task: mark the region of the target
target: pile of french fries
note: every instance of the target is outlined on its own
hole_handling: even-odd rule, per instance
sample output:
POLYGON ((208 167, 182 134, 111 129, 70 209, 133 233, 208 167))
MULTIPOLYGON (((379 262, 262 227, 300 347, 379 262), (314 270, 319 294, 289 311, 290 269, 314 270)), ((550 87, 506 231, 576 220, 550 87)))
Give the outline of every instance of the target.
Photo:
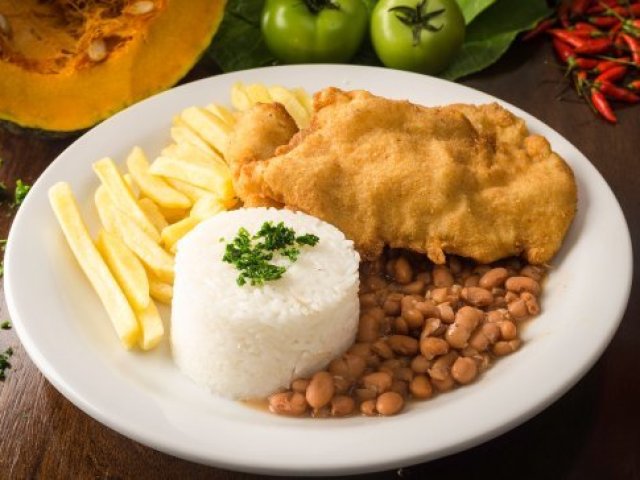
POLYGON ((226 156, 227 146, 238 115, 258 102, 267 103, 277 101, 284 106, 301 129, 309 124, 312 109, 310 96, 303 90, 258 84, 244 85, 238 82, 231 89, 232 110, 214 103, 205 107, 190 106, 174 118, 171 130, 172 142, 150 163, 142 148, 134 147, 126 159, 126 172, 122 173, 111 158, 103 158, 93 164, 93 169, 100 181, 93 197, 101 226, 94 241, 81 216, 77 202, 69 184, 60 181, 49 190, 50 202, 71 250, 102 302, 120 340, 127 349, 136 346, 148 351, 159 344, 164 335, 165 327, 155 302, 170 304, 173 296, 174 258, 179 240, 202 221, 222 211, 238 206, 226 156))

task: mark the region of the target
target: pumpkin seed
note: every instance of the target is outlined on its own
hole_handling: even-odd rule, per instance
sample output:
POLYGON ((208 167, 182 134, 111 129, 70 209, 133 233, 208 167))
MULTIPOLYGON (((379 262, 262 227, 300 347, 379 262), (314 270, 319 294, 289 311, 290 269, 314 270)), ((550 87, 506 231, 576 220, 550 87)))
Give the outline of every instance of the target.
POLYGON ((99 62, 105 59, 107 55, 107 50, 106 45, 103 39, 97 39, 92 41, 87 50, 87 54, 90 60, 95 62, 99 62))
POLYGON ((11 35, 11 27, 8 21, 4 15, 0 14, 0 32, 8 37, 12 36, 11 35))
POLYGON ((138 1, 134 3, 130 6, 128 10, 131 14, 136 15, 143 15, 151 12, 155 7, 154 2, 145 0, 143 1, 138 1))

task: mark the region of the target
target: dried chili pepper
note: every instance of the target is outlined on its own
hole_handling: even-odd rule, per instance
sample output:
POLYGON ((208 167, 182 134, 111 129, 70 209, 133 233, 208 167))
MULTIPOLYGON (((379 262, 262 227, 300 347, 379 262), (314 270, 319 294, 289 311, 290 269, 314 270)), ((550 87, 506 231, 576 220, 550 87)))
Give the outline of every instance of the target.
POLYGON ((618 65, 611 68, 601 73, 595 78, 595 82, 604 82, 602 81, 613 82, 618 81, 624 77, 627 71, 627 67, 622 65, 618 65))
POLYGON ((557 20, 556 18, 548 18, 538 23, 533 29, 528 32, 522 37, 523 41, 529 41, 540 36, 551 28, 556 24, 557 20))
POLYGON ((608 121, 612 123, 617 123, 617 118, 614 113, 609 103, 606 99, 604 95, 597 89, 593 88, 591 91, 591 102, 593 106, 600 115, 608 121))
POLYGON ((628 103, 636 103, 640 102, 640 97, 632 92, 624 88, 615 85, 609 82, 594 82, 594 87, 607 96, 616 100, 628 103))

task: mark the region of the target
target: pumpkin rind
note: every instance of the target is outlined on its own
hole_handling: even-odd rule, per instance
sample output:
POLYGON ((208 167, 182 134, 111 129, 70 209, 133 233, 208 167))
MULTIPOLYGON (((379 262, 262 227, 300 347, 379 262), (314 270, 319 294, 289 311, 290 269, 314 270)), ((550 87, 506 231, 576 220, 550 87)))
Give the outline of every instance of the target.
POLYGON ((146 24, 146 28, 130 38, 123 47, 102 61, 76 69, 67 69, 54 73, 40 73, 6 61, 0 61, 0 119, 10 121, 24 127, 55 131, 74 131, 89 127, 127 106, 173 85, 189 71, 209 44, 218 27, 223 15, 225 0, 165 0, 162 11, 146 24))

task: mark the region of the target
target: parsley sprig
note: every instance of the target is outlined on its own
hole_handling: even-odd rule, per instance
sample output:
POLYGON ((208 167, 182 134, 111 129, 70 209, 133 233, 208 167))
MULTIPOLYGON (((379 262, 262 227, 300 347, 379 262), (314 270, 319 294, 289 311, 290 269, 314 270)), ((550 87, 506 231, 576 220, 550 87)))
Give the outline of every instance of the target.
POLYGON ((6 378, 6 371, 11 369, 12 365, 9 361, 10 357, 14 354, 13 349, 10 347, 0 354, 0 381, 4 381, 6 378))
POLYGON ((252 235, 242 226, 233 240, 226 245, 223 261, 234 265, 240 272, 236 280, 238 285, 242 286, 249 282, 251 286, 261 286, 267 281, 278 280, 285 272, 287 267, 270 263, 276 255, 288 258, 292 263, 296 261, 300 254, 300 246, 315 246, 320 239, 316 235, 308 234, 297 236, 294 230, 284 225, 284 222, 280 222, 275 226, 273 222, 269 221, 263 224, 256 234, 252 235))

